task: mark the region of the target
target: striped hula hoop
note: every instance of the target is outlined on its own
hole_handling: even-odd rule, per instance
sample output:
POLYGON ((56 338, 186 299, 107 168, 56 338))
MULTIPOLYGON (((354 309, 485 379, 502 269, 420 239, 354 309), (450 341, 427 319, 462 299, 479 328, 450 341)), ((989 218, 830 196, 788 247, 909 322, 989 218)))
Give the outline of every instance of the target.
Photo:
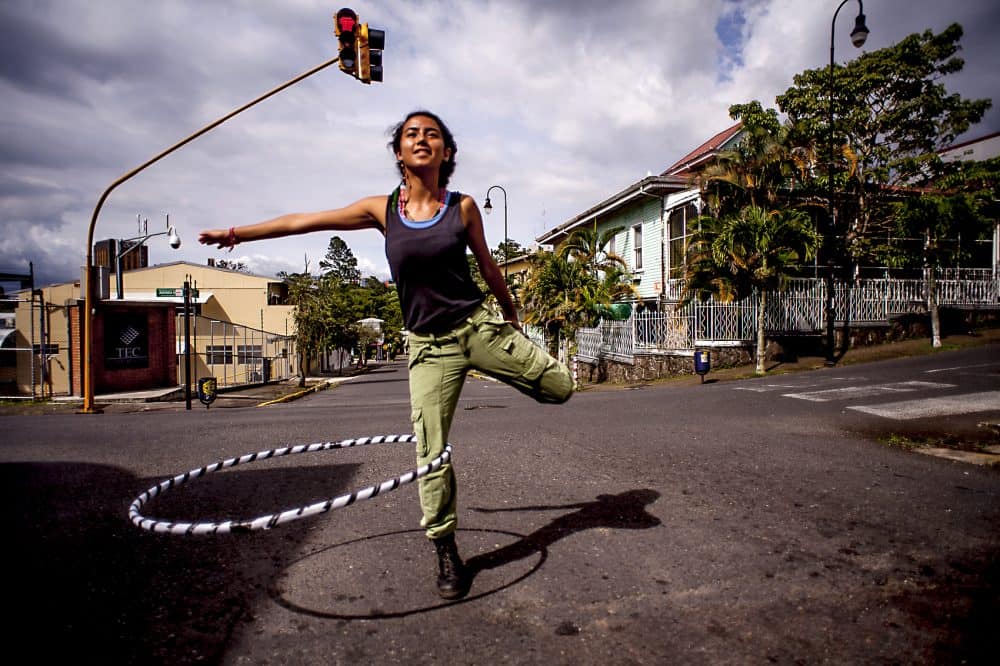
POLYGON ((320 514, 386 493, 437 470, 451 459, 452 447, 448 442, 441 454, 427 463, 396 478, 343 495, 301 507, 246 520, 228 520, 221 522, 174 522, 145 517, 139 512, 147 502, 170 489, 215 471, 261 460, 294 454, 315 452, 381 443, 395 443, 416 442, 416 435, 383 435, 279 448, 250 454, 217 462, 167 479, 145 491, 132 502, 128 511, 129 520, 137 527, 157 533, 180 535, 220 534, 270 529, 285 523, 320 514))

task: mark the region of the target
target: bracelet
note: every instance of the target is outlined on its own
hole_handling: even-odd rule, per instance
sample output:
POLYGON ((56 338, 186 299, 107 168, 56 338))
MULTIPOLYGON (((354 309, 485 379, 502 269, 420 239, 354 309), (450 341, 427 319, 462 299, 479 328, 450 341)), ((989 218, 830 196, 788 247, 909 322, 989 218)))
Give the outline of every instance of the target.
POLYGON ((228 247, 229 251, 231 252, 233 248, 238 242, 235 232, 235 226, 230 226, 228 235, 225 247, 228 247))

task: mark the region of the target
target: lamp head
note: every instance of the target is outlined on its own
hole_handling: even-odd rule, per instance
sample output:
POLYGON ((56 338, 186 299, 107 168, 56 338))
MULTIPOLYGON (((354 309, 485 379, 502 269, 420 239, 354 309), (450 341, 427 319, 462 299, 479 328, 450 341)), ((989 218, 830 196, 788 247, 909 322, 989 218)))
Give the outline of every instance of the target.
POLYGON ((869 34, 869 31, 865 23, 865 15, 860 12, 856 19, 855 26, 850 36, 853 44, 855 47, 859 48, 864 45, 869 34))
POLYGON ((491 214, 492 208, 491 202, 489 197, 488 195, 484 204, 484 210, 487 215, 491 214))
POLYGON ((180 248, 181 244, 181 240, 179 236, 176 231, 175 227, 172 226, 168 228, 168 241, 171 248, 176 249, 180 248))

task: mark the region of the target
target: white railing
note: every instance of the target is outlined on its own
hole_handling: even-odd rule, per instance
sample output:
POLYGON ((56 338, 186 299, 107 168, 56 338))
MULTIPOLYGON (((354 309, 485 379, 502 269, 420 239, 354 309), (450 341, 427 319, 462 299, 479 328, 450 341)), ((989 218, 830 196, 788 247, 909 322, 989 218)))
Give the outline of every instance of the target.
MULTIPOLYGON (((671 279, 666 286, 666 299, 661 310, 636 312, 627 321, 602 321, 597 327, 580 329, 576 337, 578 359, 594 362, 604 357, 631 363, 636 351, 647 352, 689 350, 702 345, 739 343, 752 343, 756 336, 757 295, 740 301, 724 303, 712 299, 679 305, 684 283, 671 279)), ((927 284, 924 279, 859 279, 853 284, 836 283, 834 294, 834 319, 837 324, 887 324, 892 317, 902 314, 927 311, 927 284)), ((789 281, 783 291, 769 295, 765 319, 766 334, 818 333, 825 329, 826 283, 821 278, 796 278, 789 281)), ((962 269, 963 273, 945 272, 937 280, 938 302, 941 306, 985 308, 1000 308, 1000 277, 989 270, 962 269)))
POLYGON ((596 362, 602 357, 602 337, 600 327, 596 328, 589 328, 579 329, 576 334, 577 356, 578 359, 590 362, 596 362))
POLYGON ((996 279, 988 280, 975 280, 937 279, 938 305, 994 304, 1000 304, 1000 280, 996 279))

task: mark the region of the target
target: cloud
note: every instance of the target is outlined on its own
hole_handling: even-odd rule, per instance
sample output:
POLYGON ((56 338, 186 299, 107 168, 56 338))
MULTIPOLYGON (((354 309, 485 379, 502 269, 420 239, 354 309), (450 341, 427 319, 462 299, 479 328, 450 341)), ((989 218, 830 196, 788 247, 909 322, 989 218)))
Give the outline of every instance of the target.
MULTIPOLYGON (((389 192, 398 182, 385 132, 408 111, 426 106, 448 121, 460 147, 453 186, 483 201, 486 190, 495 183, 508 191, 508 235, 524 244, 649 173, 656 173, 729 124, 728 105, 757 99, 769 107, 800 70, 826 66, 833 9, 795 0, 562 1, 443 0, 417 3, 397 0, 355 7, 366 23, 386 30, 385 83, 363 86, 331 67, 257 105, 114 188, 101 208, 95 238, 135 237, 137 213, 158 227, 168 212, 185 242, 177 252, 159 238, 149 240, 151 263, 228 256, 196 244, 197 230, 258 222, 288 212, 339 207, 368 194, 389 192)), ((31 259, 45 281, 76 279, 83 259, 89 222, 102 193, 117 179, 210 122, 336 54, 331 6, 318 0, 269 1, 125 0, 14 0, 0 6, 0 91, 6 104, 0 126, 0 270, 20 270, 31 259)), ((966 70, 946 81, 950 90, 981 98, 999 89, 996 3, 884 0, 865 4, 871 34, 866 50, 887 46, 912 32, 963 23, 966 70)), ((302 270, 306 256, 316 268, 331 234, 316 234, 238 247, 237 255, 258 273, 302 270)), ((386 273, 382 240, 376 232, 344 234, 364 272, 386 273)), ((840 12, 835 32, 838 61, 857 55, 848 38, 856 7, 849 2, 840 12)), ((495 246, 504 235, 501 207, 486 220, 488 241, 495 246)), ((995 107, 972 135, 1000 130, 1000 115, 995 107)))

